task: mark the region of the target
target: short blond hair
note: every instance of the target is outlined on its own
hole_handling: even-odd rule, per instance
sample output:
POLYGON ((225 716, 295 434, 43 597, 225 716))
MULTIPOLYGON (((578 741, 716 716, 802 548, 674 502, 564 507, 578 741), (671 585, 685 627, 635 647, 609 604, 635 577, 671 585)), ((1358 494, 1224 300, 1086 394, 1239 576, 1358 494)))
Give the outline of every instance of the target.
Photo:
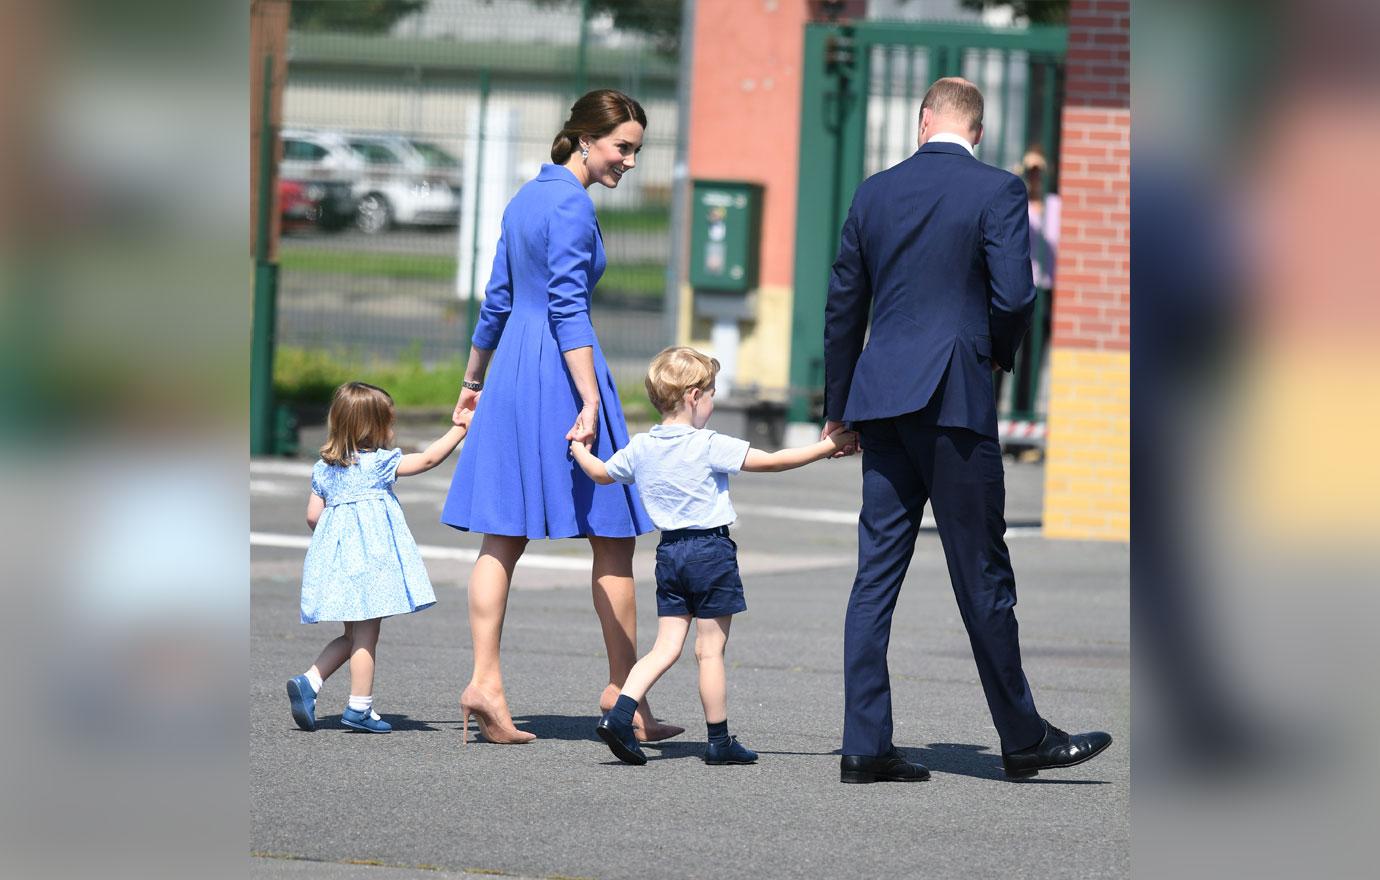
POLYGON ((645 384, 651 402, 661 414, 668 415, 675 412, 681 404, 686 393, 696 388, 706 392, 713 388, 720 365, 719 361, 687 346, 671 346, 660 352, 650 363, 645 384))
POLYGON ((984 109, 984 100, 981 92, 974 84, 960 77, 945 77, 935 81, 927 91, 922 101, 921 110, 930 109, 935 115, 952 118, 965 122, 971 131, 976 131, 983 125, 984 109))
POLYGON ((327 420, 327 440, 320 450, 321 458, 329 465, 348 466, 356 462, 359 450, 380 449, 390 443, 395 412, 393 399, 384 389, 364 382, 354 381, 344 383, 335 390, 327 420))

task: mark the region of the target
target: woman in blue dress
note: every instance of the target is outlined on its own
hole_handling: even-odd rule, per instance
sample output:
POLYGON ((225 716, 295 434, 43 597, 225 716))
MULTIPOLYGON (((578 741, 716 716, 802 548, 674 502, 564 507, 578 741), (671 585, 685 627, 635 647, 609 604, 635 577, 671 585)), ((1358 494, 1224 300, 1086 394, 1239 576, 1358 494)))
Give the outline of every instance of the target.
MULTIPOLYGON (((474 672, 460 699, 467 734, 471 714, 489 742, 522 743, 536 737, 513 726, 502 681, 499 648, 512 572, 530 539, 587 537, 593 550, 592 594, 607 649, 610 679, 599 701, 602 709, 610 708, 636 659, 636 614, 632 562, 636 536, 654 529, 634 489, 619 485, 597 486, 568 457, 570 440, 586 443, 604 460, 629 441, 615 384, 601 351, 589 315, 590 295, 606 267, 606 258, 588 187, 596 182, 611 189, 635 166, 647 120, 639 103, 617 91, 599 89, 577 100, 537 178, 524 185, 505 208, 494 264, 475 331, 459 404, 476 412, 440 521, 485 536, 469 582, 469 611, 474 649, 474 672)), ((640 738, 657 741, 683 731, 655 721, 644 701, 636 719, 640 738)))

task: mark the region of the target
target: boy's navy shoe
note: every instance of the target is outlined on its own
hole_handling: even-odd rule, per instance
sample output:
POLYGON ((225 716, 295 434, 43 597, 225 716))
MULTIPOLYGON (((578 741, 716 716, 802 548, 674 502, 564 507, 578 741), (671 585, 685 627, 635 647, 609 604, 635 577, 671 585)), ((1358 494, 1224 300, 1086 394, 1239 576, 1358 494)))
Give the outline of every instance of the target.
POLYGON ((704 757, 704 762, 709 765, 750 764, 757 762, 758 754, 737 742, 736 737, 730 736, 726 742, 719 743, 709 742, 704 757))
POLYGON ((316 727, 315 711, 316 693, 307 677, 303 674, 299 674, 288 680, 286 687, 290 702, 291 712, 294 720, 300 729, 307 731, 313 731, 316 727))
POLYGON ((596 733, 608 746, 615 756, 624 763, 635 765, 645 765, 648 760, 638 744, 633 726, 621 722, 611 717, 612 711, 602 716, 596 727, 596 733))
POLYGON ((374 733, 391 733, 391 725, 381 719, 374 719, 372 710, 355 710, 347 707, 342 714, 341 720, 344 725, 355 730, 374 733))

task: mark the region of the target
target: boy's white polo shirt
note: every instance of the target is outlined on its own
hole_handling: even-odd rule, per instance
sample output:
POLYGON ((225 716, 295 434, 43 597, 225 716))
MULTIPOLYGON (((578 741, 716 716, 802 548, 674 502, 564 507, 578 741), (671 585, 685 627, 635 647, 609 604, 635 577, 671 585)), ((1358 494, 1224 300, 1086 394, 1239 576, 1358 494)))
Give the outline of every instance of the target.
POLYGON ((615 453, 605 464, 609 476, 620 483, 636 485, 645 508, 657 529, 709 529, 732 524, 737 519, 728 492, 728 476, 740 471, 750 445, 747 441, 688 425, 656 425, 649 432, 635 435, 624 448, 615 453))

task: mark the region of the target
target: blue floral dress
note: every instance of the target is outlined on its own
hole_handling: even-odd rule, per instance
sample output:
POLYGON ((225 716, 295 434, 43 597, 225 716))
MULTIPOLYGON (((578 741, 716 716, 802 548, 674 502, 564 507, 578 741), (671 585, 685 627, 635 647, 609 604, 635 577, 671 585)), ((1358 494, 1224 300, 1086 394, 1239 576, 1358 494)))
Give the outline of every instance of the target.
POLYGON ((391 487, 403 455, 400 449, 359 452, 357 463, 344 468, 317 461, 312 474, 312 491, 326 502, 305 557, 300 612, 302 623, 359 621, 418 611, 434 605, 436 600, 422 557, 391 487))

